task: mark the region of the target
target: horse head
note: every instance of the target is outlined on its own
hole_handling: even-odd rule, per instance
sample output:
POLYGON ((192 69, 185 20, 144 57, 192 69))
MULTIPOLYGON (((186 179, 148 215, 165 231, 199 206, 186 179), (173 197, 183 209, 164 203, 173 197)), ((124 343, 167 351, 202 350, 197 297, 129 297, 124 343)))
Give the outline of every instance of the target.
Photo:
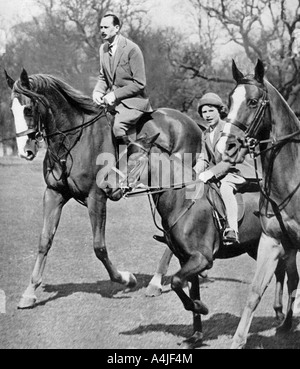
POLYGON ((19 156, 31 161, 36 157, 41 139, 41 129, 40 124, 41 114, 45 113, 45 106, 43 106, 38 99, 33 98, 34 94, 31 90, 30 81, 27 73, 24 68, 21 74, 19 80, 15 81, 5 72, 6 81, 12 91, 11 98, 11 108, 14 118, 17 144, 19 156))
POLYGON ((268 102, 268 96, 267 89, 264 83, 264 66, 261 60, 258 60, 254 71, 254 75, 246 76, 238 69, 234 61, 232 63, 232 69, 233 77, 237 84, 230 96, 230 106, 229 111, 224 128, 222 136, 217 145, 218 151, 222 154, 223 160, 234 163, 238 163, 243 161, 254 139, 258 138, 264 127, 264 119, 268 102))

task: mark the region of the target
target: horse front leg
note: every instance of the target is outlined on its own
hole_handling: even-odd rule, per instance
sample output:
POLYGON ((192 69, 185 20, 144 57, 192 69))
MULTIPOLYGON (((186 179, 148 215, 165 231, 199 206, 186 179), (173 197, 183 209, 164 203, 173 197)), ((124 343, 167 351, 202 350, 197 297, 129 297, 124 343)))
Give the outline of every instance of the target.
POLYGON ((87 203, 93 234, 93 245, 95 253, 98 259, 102 262, 106 269, 110 277, 111 281, 123 284, 124 285, 129 288, 135 287, 137 283, 136 279, 132 273, 125 271, 119 271, 113 264, 109 258, 106 246, 105 239, 106 213, 106 207, 107 199, 105 195, 101 193, 97 192, 96 193, 90 194, 88 198, 87 203))
POLYGON ((43 203, 43 226, 39 242, 38 253, 29 284, 22 296, 18 306, 19 309, 31 308, 35 305, 37 298, 35 294, 36 289, 42 284, 42 275, 45 267, 47 256, 52 244, 59 222, 63 206, 65 205, 68 200, 63 197, 63 195, 51 189, 47 188, 44 194, 43 203))
POLYGON ((151 297, 153 297, 160 296, 162 292, 162 280, 164 276, 167 272, 173 254, 169 247, 166 247, 166 248, 157 268, 157 269, 148 286, 146 290, 146 296, 151 297))
POLYGON ((234 336, 231 348, 234 349, 242 349, 246 345, 247 337, 254 314, 255 311, 261 299, 273 276, 278 264, 279 257, 283 255, 284 251, 281 243, 277 240, 263 233, 261 237, 258 249, 258 253, 256 271, 251 287, 247 302, 236 332, 234 336))
POLYGON ((286 271, 288 278, 287 282, 288 292, 288 298, 287 311, 286 316, 282 323, 277 329, 277 334, 284 334, 290 331, 292 327, 293 309, 295 301, 299 280, 299 276, 297 268, 296 258, 297 254, 297 249, 293 249, 288 252, 287 258, 285 258, 285 263, 286 271))
POLYGON ((202 344, 203 339, 201 315, 207 315, 209 311, 206 305, 200 300, 199 275, 201 272, 212 267, 212 260, 207 259, 204 255, 199 252, 195 252, 189 257, 188 262, 182 263, 182 268, 172 277, 171 286, 182 302, 186 310, 193 312, 193 321, 194 331, 193 335, 182 343, 182 348, 187 348, 189 349, 194 348, 202 344), (190 296, 187 295, 183 289, 187 282, 191 282, 190 292, 190 296))
POLYGON ((212 261, 208 260, 204 255, 197 251, 190 255, 188 261, 183 264, 181 269, 172 277, 171 283, 171 287, 178 296, 182 302, 185 309, 197 314, 208 315, 208 309, 204 303, 200 300, 193 300, 187 295, 183 289, 186 285, 187 282, 191 280, 194 276, 198 275, 203 271, 212 267, 212 261))

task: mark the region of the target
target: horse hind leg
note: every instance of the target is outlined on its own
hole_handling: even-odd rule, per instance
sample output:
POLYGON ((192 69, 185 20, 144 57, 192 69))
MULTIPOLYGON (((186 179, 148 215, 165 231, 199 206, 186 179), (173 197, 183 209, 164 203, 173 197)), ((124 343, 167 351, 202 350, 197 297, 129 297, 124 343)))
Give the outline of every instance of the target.
POLYGON ((275 294, 275 298, 273 307, 275 312, 277 322, 281 323, 285 320, 285 316, 283 312, 283 291, 285 276, 286 271, 285 270, 285 263, 283 259, 280 259, 277 266, 275 273, 276 281, 275 294))
POLYGON ((146 296, 149 297, 156 297, 161 295, 162 291, 162 279, 164 275, 166 275, 171 259, 173 255, 172 251, 167 246, 166 248, 157 268, 157 269, 148 286, 146 290, 146 296))
POLYGON ((233 349, 242 349, 246 345, 247 337, 254 314, 255 311, 261 299, 273 276, 277 267, 279 258, 282 255, 283 251, 282 245, 275 239, 266 235, 263 233, 260 240, 258 252, 256 271, 251 287, 247 302, 233 340, 231 347, 233 349))
POLYGON ((284 334, 288 332, 292 329, 293 311, 299 280, 299 276, 297 268, 296 258, 297 254, 297 250, 293 249, 289 251, 287 258, 286 257, 285 261, 286 272, 288 277, 287 283, 288 291, 288 298, 287 311, 286 316, 281 325, 276 330, 278 334, 284 334))
POLYGON ((29 284, 22 296, 18 305, 18 309, 26 309, 34 307, 37 299, 35 292, 42 282, 42 275, 45 267, 47 255, 51 247, 58 225, 63 207, 67 201, 61 194, 53 190, 47 188, 44 194, 43 207, 43 227, 40 238, 38 249, 38 253, 29 284))

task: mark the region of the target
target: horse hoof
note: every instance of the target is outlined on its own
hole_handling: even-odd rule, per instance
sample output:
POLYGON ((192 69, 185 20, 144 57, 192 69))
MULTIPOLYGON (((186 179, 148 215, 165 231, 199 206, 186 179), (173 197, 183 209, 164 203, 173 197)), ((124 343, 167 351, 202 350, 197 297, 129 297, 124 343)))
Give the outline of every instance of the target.
POLYGON ((137 281, 135 277, 132 273, 128 272, 120 272, 122 276, 122 282, 128 289, 132 289, 132 288, 136 287, 137 283, 137 281))
POLYGON ((279 312, 277 313, 276 314, 276 322, 281 325, 285 319, 285 314, 279 312))
POLYGON ((180 344, 180 348, 183 349, 194 349, 202 346, 203 342, 203 333, 201 332, 196 332, 191 337, 186 340, 185 340, 180 344))
POLYGON ((18 309, 30 309, 34 307, 36 303, 37 299, 37 297, 35 296, 22 296, 18 305, 18 309))
POLYGON ((284 321, 281 325, 276 328, 276 334, 279 335, 284 335, 290 332, 292 328, 292 323, 288 321, 284 321))
POLYGON ((137 283, 137 279, 135 278, 133 274, 130 274, 130 280, 127 286, 128 288, 132 288, 136 287, 137 283))
POLYGON ((274 308, 276 321, 278 325, 281 325, 285 319, 285 315, 282 310, 282 307, 280 307, 276 308, 278 307, 274 308))
POLYGON ((161 295, 162 293, 162 288, 158 286, 153 284, 149 284, 146 290, 145 296, 146 295, 148 297, 157 297, 161 295))
POLYGON ((238 349, 240 350, 245 349, 245 343, 243 343, 233 342, 230 348, 232 350, 238 350, 238 349))
POLYGON ((203 302, 199 300, 195 300, 194 303, 194 307, 193 312, 197 314, 206 315, 209 313, 209 309, 208 308, 203 302))
POLYGON ((208 272, 206 271, 204 271, 200 273, 200 276, 204 279, 206 279, 208 276, 208 272))

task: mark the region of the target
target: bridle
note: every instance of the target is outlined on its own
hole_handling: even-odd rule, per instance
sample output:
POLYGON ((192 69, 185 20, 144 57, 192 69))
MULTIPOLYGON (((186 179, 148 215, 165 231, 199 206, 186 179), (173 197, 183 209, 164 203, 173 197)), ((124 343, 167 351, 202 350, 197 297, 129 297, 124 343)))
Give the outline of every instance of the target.
POLYGON ((290 134, 280 137, 271 136, 273 137, 268 139, 262 140, 258 140, 256 137, 261 127, 266 110, 270 103, 267 90, 264 88, 259 87, 255 84, 249 81, 250 82, 243 82, 243 84, 254 85, 258 88, 262 90, 263 93, 260 99, 259 106, 258 106, 252 121, 248 126, 241 122, 237 121, 232 122, 225 119, 226 122, 229 123, 244 132, 244 137, 243 139, 231 133, 222 133, 220 137, 226 137, 231 138, 241 143, 241 147, 248 148, 250 152, 254 157, 259 156, 264 152, 275 149, 279 146, 291 141, 294 137, 300 134, 300 129, 290 134), (269 148, 263 150, 258 153, 254 152, 256 147, 266 144, 271 144, 269 148))
POLYGON ((27 91, 21 92, 32 101, 32 121, 30 124, 26 121, 28 127, 25 131, 17 133, 16 137, 28 136, 28 139, 35 141, 35 145, 38 145, 44 141, 47 143, 47 150, 52 164, 48 167, 48 172, 51 172, 56 181, 62 180, 68 189, 67 180, 68 174, 66 164, 67 157, 69 156, 71 151, 80 139, 82 130, 98 121, 102 116, 106 116, 108 124, 109 120, 107 116, 107 109, 102 107, 97 115, 85 122, 84 119, 84 114, 82 115, 83 123, 69 129, 61 130, 56 127, 55 131, 50 133, 46 133, 46 124, 51 121, 53 122, 55 118, 48 100, 44 96, 40 96, 36 94, 29 94, 27 91), (51 139, 55 136, 63 136, 58 149, 56 145, 51 139), (61 168, 61 174, 58 178, 53 170, 55 163, 57 163, 61 168), (68 137, 73 131, 76 136, 71 142, 68 137), (41 112, 41 104, 45 110, 41 112))
POLYGON ((44 116, 50 116, 53 120, 53 115, 52 110, 46 98, 34 96, 25 95, 33 101, 33 124, 28 126, 27 130, 17 133, 15 137, 20 137, 34 134, 34 138, 38 144, 45 140, 58 135, 64 135, 72 132, 89 126, 93 124, 100 118, 107 115, 108 109, 104 107, 101 107, 99 112, 96 116, 85 122, 77 126, 62 131, 58 130, 52 133, 46 134, 45 125, 43 121, 42 116, 38 107, 38 103, 40 103, 44 106, 45 110, 44 116))
MULTIPOLYGON (((241 122, 236 120, 232 122, 225 119, 225 122, 229 123, 244 132, 244 140, 237 136, 231 133, 222 133, 220 137, 225 137, 232 138, 241 143, 243 147, 250 147, 258 144, 258 140, 256 139, 256 135, 257 135, 262 124, 263 120, 266 110, 269 105, 268 93, 267 93, 266 89, 262 89, 262 95, 259 101, 259 103, 252 121, 248 126, 241 122)), ((243 84, 253 84, 248 82, 243 84)))

